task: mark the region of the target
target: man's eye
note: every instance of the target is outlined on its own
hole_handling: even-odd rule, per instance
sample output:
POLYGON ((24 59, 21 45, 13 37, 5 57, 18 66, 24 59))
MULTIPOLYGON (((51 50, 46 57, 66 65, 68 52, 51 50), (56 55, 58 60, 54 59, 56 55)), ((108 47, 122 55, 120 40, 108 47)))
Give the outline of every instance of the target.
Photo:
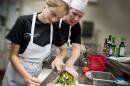
POLYGON ((72 14, 75 16, 77 16, 77 14, 75 13, 72 14))
POLYGON ((82 16, 79 16, 80 19, 82 16))

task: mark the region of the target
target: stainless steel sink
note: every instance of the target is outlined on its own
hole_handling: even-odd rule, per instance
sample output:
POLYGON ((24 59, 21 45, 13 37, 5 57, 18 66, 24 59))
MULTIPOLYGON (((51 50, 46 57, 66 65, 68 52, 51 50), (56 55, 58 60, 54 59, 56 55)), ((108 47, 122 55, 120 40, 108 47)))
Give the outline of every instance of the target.
MULTIPOLYGON (((87 78, 86 77, 84 74, 82 74, 81 68, 84 64, 81 64, 81 63, 84 63, 84 60, 83 59, 78 59, 75 64, 77 66, 77 70, 79 74, 78 82, 80 85, 77 85, 77 86, 90 86, 90 85, 93 85, 94 82, 91 80, 87 78), (83 84, 81 85, 81 84, 83 84)), ((46 73, 43 72, 43 75, 41 75, 41 77, 44 77, 44 75, 46 75, 46 78, 48 76, 48 78, 41 84, 41 86, 46 86, 46 83, 48 83, 54 81, 57 78, 57 75, 56 76, 54 72, 49 72, 49 71, 46 71, 46 73), (47 76, 46 74, 48 74, 47 76)), ((51 68, 50 64, 51 62, 48 62, 48 63, 43 65, 43 67, 45 67, 45 68, 51 68)), ((66 61, 66 60, 65 61, 66 61)), ((52 71, 52 70, 51 71, 52 71)), ((100 76, 100 75, 99 75, 100 76)), ((104 85, 103 86, 104 86, 104 85)))
MULTIPOLYGON (((51 69, 43 69, 43 71, 40 75, 40 77, 39 75, 40 79, 44 80, 43 81, 41 85, 42 86, 46 86, 48 83, 53 82, 55 81, 58 76, 58 74, 57 74, 51 69)), ((79 72, 78 84, 86 85, 86 86, 89 85, 89 86, 93 84, 94 83, 90 80, 85 77, 87 76, 82 75, 82 73, 79 67, 78 74, 79 72)), ((76 85, 78 86, 80 85, 76 85)))
MULTIPOLYGON (((87 78, 85 78, 87 77, 83 75, 81 70, 80 63, 81 62, 80 59, 78 59, 75 64, 77 68, 78 73, 79 73, 78 83, 83 85, 81 85, 82 86, 83 86, 86 85, 84 86, 89 86, 93 84, 93 82, 87 78)), ((47 70, 43 72, 42 73, 40 77, 41 77, 45 77, 46 75, 46 80, 42 82, 41 86, 46 86, 46 84, 53 81, 57 78, 57 74, 54 74, 56 73, 51 71, 53 70, 48 70, 47 72, 47 70)), ((46 62, 43 67, 48 68, 50 69, 51 67, 50 66, 50 62, 46 64, 46 62)), ((80 86, 80 85, 78 85, 76 86, 80 86)), ((44 68, 43 70, 45 70, 44 68)), ((45 79, 45 78, 44 78, 44 79, 45 79)))

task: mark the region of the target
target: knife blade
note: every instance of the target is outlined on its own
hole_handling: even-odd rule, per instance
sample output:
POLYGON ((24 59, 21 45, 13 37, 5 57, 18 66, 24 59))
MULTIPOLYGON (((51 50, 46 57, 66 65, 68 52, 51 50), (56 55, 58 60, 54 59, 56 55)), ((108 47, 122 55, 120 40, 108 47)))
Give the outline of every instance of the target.
POLYGON ((55 72, 55 70, 52 70, 48 76, 43 80, 40 86, 46 86, 48 83, 53 82, 55 81, 58 76, 58 73, 55 72))

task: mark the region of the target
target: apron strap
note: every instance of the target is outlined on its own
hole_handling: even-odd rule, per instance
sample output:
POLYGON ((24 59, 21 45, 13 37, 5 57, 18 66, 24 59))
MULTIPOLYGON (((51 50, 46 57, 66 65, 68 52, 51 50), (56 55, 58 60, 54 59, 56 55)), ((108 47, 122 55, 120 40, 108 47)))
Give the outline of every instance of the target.
MULTIPOLYGON (((69 26, 69 33, 67 43, 68 48, 70 46, 70 42, 71 32, 71 26, 69 26)), ((62 21, 64 19, 61 18, 59 22, 59 29, 61 29, 62 21)))
POLYGON ((33 42, 34 32, 36 19, 37 14, 36 12, 33 16, 31 29, 31 37, 30 41, 33 42))
POLYGON ((53 24, 51 22, 50 27, 51 30, 50 31, 50 43, 52 46, 53 34, 53 24))
POLYGON ((71 26, 69 26, 69 32, 67 44, 69 48, 70 44, 71 39, 70 41, 71 33, 71 26))
POLYGON ((59 29, 61 29, 62 21, 62 17, 59 22, 59 29))
MULTIPOLYGON (((34 32, 36 19, 37 14, 36 12, 33 16, 31 29, 31 37, 30 41, 33 42, 34 32)), ((50 26, 51 30, 50 31, 50 44, 52 44, 53 34, 53 24, 51 22, 50 26)))

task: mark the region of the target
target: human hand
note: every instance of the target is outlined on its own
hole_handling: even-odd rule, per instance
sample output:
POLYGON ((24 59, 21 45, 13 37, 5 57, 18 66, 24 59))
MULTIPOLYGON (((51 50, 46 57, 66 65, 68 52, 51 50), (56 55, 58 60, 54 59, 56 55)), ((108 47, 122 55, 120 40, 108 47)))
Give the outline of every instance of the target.
POLYGON ((34 86, 36 85, 31 84, 28 84, 28 86, 34 86))
POLYGON ((74 79, 77 80, 78 78, 78 73, 74 68, 74 66, 65 65, 64 70, 68 72, 73 76, 74 76, 74 79))
POLYGON ((53 69, 57 68, 55 69, 59 72, 63 71, 64 65, 63 59, 61 57, 57 56, 56 57, 52 63, 53 64, 51 64, 53 69))
POLYGON ((26 80, 27 82, 27 86, 40 86, 41 82, 40 80, 34 77, 30 77, 30 79, 26 80))

